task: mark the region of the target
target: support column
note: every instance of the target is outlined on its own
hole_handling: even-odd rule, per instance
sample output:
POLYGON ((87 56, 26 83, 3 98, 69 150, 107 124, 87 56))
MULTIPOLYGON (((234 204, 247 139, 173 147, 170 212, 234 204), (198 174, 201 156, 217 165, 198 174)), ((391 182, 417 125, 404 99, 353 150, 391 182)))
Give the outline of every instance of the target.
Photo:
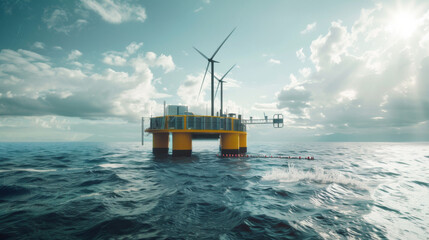
POLYGON ((221 136, 221 154, 239 154, 239 134, 237 133, 222 133, 221 136))
POLYGON ((242 153, 246 153, 247 151, 247 133, 243 133, 239 135, 239 145, 240 143, 239 152, 242 153))
POLYGON ((173 156, 191 156, 192 152, 192 134, 190 133, 172 133, 173 135, 173 156))
POLYGON ((168 155, 169 139, 169 133, 153 133, 153 154, 156 155, 168 155))
POLYGON ((214 116, 214 61, 211 61, 211 116, 214 116))

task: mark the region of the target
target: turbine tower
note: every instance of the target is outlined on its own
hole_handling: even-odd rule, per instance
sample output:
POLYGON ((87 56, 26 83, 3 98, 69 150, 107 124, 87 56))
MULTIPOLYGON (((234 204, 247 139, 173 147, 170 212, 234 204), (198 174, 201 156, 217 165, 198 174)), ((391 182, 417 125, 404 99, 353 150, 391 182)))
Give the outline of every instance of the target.
POLYGON ((235 30, 237 28, 234 28, 231 32, 225 39, 221 44, 216 50, 210 58, 209 58, 200 51, 195 47, 192 47, 208 61, 206 69, 201 86, 199 92, 198 97, 198 99, 201 92, 204 82, 210 63, 211 65, 211 116, 214 116, 214 63, 219 63, 219 62, 214 60, 214 58, 215 56, 226 41, 235 30))
POLYGON ((216 88, 215 98, 216 96, 219 88, 219 84, 221 86, 221 90, 220 105, 220 116, 222 116, 223 112, 223 83, 225 83, 227 82, 223 80, 230 71, 234 68, 236 64, 234 64, 222 77, 221 79, 220 79, 215 76, 215 77, 218 81, 217 90, 216 88))

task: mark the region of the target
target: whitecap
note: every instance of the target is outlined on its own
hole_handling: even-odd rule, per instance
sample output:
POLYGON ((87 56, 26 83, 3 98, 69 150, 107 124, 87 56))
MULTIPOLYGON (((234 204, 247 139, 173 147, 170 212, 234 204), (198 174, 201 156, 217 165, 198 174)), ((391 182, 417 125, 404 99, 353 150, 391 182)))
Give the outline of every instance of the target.
POLYGON ((128 192, 139 191, 139 190, 138 188, 130 187, 131 188, 121 189, 117 189, 113 191, 116 193, 124 192, 128 192))
POLYGON ((268 173, 261 179, 266 180, 275 180, 281 182, 288 182, 309 181, 313 182, 326 184, 335 183, 345 185, 351 185, 364 190, 368 190, 368 188, 359 180, 345 174, 335 171, 330 170, 330 171, 324 169, 320 167, 316 167, 312 170, 306 171, 295 168, 294 164, 289 164, 287 169, 279 169, 277 168, 272 170, 268 173))
POLYGON ((102 194, 98 193, 92 193, 90 194, 86 194, 78 196, 81 198, 88 197, 98 196, 102 194))
POLYGON ((123 164, 115 164, 111 163, 109 164, 101 164, 98 166, 105 168, 118 168, 125 167, 125 165, 123 164))

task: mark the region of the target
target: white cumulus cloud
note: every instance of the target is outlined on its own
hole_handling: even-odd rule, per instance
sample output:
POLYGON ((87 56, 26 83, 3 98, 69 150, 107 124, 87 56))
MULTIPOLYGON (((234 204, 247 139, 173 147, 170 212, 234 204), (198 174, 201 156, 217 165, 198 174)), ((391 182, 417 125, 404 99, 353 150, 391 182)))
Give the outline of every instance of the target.
POLYGON ((144 8, 138 5, 130 5, 128 1, 108 0, 82 0, 83 5, 87 8, 95 12, 101 16, 103 20, 108 21, 106 22, 117 24, 129 21, 137 21, 144 22, 147 17, 146 12, 144 8))
POLYGON ((270 63, 275 64, 281 64, 281 61, 276 59, 271 58, 267 61, 270 63))
POLYGON ((35 42, 33 45, 34 48, 43 49, 45 48, 45 44, 41 42, 35 42))
POLYGON ((49 9, 45 10, 42 19, 45 24, 46 24, 48 29, 52 29, 58 32, 61 32, 67 34, 74 29, 79 29, 81 28, 88 23, 88 21, 84 19, 76 19, 70 14, 65 10, 60 8, 56 8, 54 9, 49 9))
MULTIPOLYGON (((143 115, 149 115, 150 112, 160 114, 160 109, 154 99, 170 96, 164 93, 159 93, 154 85, 154 78, 151 68, 160 66, 166 73, 174 68, 174 63, 172 57, 163 55, 157 57, 154 52, 155 58, 151 58, 151 61, 140 55, 130 59, 130 71, 120 71, 110 68, 100 72, 92 72, 92 67, 87 64, 81 64, 75 61, 78 57, 82 58, 82 53, 74 49, 69 56, 70 62, 79 68, 71 69, 58 65, 45 56, 26 50, 18 50, 2 49, 0 53, 0 116, 62 116, 95 119, 110 117, 120 118, 131 121, 136 121, 143 115), (87 68, 85 73, 79 67, 87 68)), ((55 118, 51 118, 50 122, 39 120, 39 123, 46 127, 55 122, 55 118)))
POLYGON ((316 26, 318 24, 315 22, 312 23, 307 25, 305 29, 301 31, 301 34, 305 34, 312 31, 316 26))
POLYGON ((311 42, 309 59, 316 71, 312 72, 309 67, 299 69, 300 76, 291 75, 289 81, 277 95, 277 107, 297 116, 292 125, 296 126, 321 124, 326 127, 319 134, 330 133, 364 133, 373 134, 375 129, 380 130, 384 129, 384 134, 389 134, 393 131, 406 133, 407 129, 423 127, 420 123, 429 119, 429 96, 426 91, 429 87, 429 53, 424 42, 427 36, 427 25, 425 25, 425 16, 429 16, 429 10, 419 15, 414 16, 416 23, 414 31, 400 36, 395 32, 385 30, 385 17, 390 11, 377 4, 374 8, 361 10, 359 18, 349 26, 343 24, 340 20, 332 22, 326 33, 319 36, 311 42), (368 36, 378 36, 370 41, 368 41, 368 36))
POLYGON ((304 62, 306 58, 305 54, 303 52, 303 48, 299 49, 297 52, 296 50, 296 55, 298 59, 302 62, 304 62))
POLYGON ((81 55, 82 57, 82 53, 78 50, 72 50, 68 56, 68 58, 66 59, 71 60, 75 60, 79 58, 81 55))
POLYGON ((310 58, 316 66, 316 69, 319 70, 323 67, 328 66, 332 64, 337 64, 341 62, 341 56, 347 52, 347 48, 351 46, 352 42, 350 35, 347 31, 346 27, 342 25, 341 21, 331 22, 331 27, 328 33, 324 36, 319 36, 316 40, 312 41, 310 48, 311 50, 311 54, 310 58))

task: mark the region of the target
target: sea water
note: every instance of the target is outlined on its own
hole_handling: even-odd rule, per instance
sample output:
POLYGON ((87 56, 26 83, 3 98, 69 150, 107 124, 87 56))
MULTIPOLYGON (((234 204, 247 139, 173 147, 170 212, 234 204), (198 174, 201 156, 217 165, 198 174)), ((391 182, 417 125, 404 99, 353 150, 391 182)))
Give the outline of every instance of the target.
POLYGON ((257 157, 225 158, 217 157, 218 145, 217 141, 194 141, 193 155, 189 158, 158 157, 152 156, 150 144, 142 146, 138 143, 0 143, 0 239, 143 239, 302 239, 429 239, 429 143, 249 143, 249 154, 275 156, 314 156, 314 160, 257 157))

